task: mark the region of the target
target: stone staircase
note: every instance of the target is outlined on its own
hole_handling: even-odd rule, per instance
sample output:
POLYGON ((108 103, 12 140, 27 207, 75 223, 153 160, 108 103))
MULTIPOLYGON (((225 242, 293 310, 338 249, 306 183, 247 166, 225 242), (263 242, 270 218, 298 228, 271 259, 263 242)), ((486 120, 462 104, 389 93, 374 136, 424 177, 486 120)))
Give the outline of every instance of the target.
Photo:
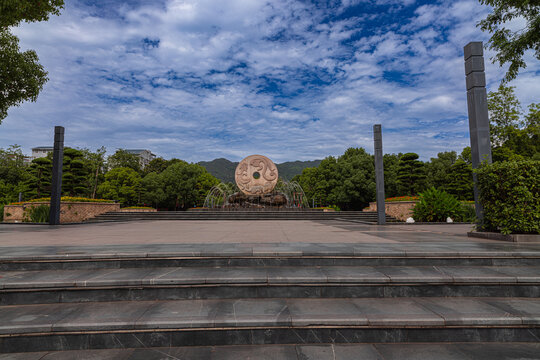
MULTIPOLYGON (((225 211, 215 210, 194 210, 190 211, 171 211, 149 212, 111 212, 105 213, 87 221, 88 222, 119 221, 162 220, 341 220, 375 224, 377 223, 377 213, 373 212, 351 211, 327 212, 315 210, 281 210, 277 211, 267 210, 256 211, 250 210, 225 211)), ((386 218, 388 222, 398 221, 388 214, 386 218)))
POLYGON ((359 359, 467 359, 540 358, 540 247, 536 245, 434 242, 429 243, 343 244, 251 244, 147 245, 57 248, 52 246, 33 249, 32 253, 14 251, 0 255, 0 354, 0 359, 106 358, 117 359, 359 359))

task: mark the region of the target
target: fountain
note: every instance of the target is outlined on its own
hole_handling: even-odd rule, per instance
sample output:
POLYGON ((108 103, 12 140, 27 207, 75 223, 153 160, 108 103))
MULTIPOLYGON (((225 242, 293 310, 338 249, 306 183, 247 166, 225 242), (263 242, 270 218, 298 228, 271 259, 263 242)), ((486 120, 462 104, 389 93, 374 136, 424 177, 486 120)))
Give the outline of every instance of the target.
POLYGON ((229 184, 221 183, 211 189, 208 193, 205 200, 204 207, 210 209, 224 209, 229 210, 242 209, 269 209, 273 210, 278 209, 302 209, 309 208, 309 204, 302 188, 297 182, 288 182, 278 177, 278 170, 274 163, 266 157, 261 155, 251 155, 242 160, 237 167, 235 173, 235 180, 236 184, 228 183, 229 184))

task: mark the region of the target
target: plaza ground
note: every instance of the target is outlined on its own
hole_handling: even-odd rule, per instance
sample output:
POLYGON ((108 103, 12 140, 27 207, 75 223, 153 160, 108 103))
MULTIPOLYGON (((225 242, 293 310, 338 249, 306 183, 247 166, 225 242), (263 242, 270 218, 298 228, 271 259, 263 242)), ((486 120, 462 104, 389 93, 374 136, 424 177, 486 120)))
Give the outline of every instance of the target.
POLYGON ((68 225, 54 227, 45 225, 0 224, 0 247, 27 246, 73 246, 151 244, 184 244, 235 243, 250 244, 273 243, 390 243, 435 241, 440 242, 485 242, 500 243, 496 241, 468 238, 466 233, 474 228, 472 224, 413 225, 391 225, 381 226, 342 221, 271 221, 155 221, 121 222, 68 225))

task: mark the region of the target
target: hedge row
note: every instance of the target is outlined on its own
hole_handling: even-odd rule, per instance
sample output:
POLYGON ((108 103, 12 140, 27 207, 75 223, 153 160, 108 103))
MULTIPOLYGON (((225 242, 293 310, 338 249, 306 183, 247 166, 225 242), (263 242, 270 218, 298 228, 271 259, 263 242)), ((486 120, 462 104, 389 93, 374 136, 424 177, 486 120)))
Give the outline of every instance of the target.
POLYGON ((526 160, 519 161, 500 162, 483 166, 476 170, 480 196, 480 200, 484 208, 484 223, 480 225, 484 231, 499 231, 504 234, 517 233, 540 234, 540 161, 526 160))

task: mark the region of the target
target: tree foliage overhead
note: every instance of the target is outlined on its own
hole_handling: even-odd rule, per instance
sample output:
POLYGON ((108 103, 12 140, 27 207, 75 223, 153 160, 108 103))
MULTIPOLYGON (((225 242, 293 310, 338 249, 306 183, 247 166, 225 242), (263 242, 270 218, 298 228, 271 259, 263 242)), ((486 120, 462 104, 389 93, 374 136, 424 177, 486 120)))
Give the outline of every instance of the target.
POLYGON ((109 169, 121 168, 125 167, 130 168, 134 170, 138 173, 142 172, 141 171, 141 166, 139 156, 135 154, 130 153, 123 149, 118 149, 115 153, 108 158, 108 163, 109 169))
POLYGON ((64 6, 64 0, 2 0, 0 3, 0 27, 18 26, 23 21, 29 22, 42 21, 47 21, 51 15, 60 15, 60 11, 64 6))
POLYGON ((39 93, 48 79, 47 74, 40 62, 34 50, 20 51, 18 38, 10 32, 9 27, 19 25, 22 21, 29 22, 48 20, 50 15, 59 15, 65 0, 1 0, 0 5, 0 122, 7 117, 8 109, 13 106, 18 106, 25 101, 36 101, 39 93))
POLYGON ((13 106, 18 106, 23 102, 27 100, 36 101, 39 93, 48 79, 47 73, 39 62, 37 54, 32 50, 28 50, 24 52, 20 52, 18 38, 10 33, 7 28, 0 28, 0 122, 7 117, 8 109, 13 106))
POLYGON ((493 12, 477 24, 482 30, 490 32, 492 35, 489 41, 489 48, 498 52, 492 60, 502 66, 507 63, 511 64, 503 80, 505 82, 515 79, 520 69, 527 66, 523 58, 525 51, 532 49, 535 53, 535 57, 540 60, 540 2, 537 0, 480 0, 480 3, 493 7, 493 12), (525 28, 513 31, 504 25, 511 21, 520 18, 525 20, 526 24, 525 28))
POLYGON ((498 161, 532 159, 540 159, 540 104, 530 104, 528 113, 524 117, 520 103, 514 92, 514 87, 508 87, 501 84, 497 91, 488 93, 488 105, 490 120, 490 129, 493 160, 498 161))

